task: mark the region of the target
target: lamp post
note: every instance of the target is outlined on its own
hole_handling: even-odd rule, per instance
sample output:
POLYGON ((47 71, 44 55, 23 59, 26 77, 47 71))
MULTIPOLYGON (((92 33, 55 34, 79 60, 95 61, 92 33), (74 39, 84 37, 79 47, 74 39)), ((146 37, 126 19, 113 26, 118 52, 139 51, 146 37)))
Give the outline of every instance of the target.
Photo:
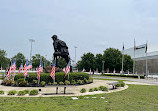
POLYGON ((32 54, 32 42, 35 42, 35 40, 31 39, 29 39, 30 44, 31 42, 31 47, 30 56, 30 60, 31 62, 32 54))
POLYGON ((102 66, 102 73, 104 73, 104 65, 105 61, 102 61, 103 65, 102 66))
POLYGON ((75 45, 74 49, 75 47, 75 65, 76 63, 76 51, 77 47, 75 45))

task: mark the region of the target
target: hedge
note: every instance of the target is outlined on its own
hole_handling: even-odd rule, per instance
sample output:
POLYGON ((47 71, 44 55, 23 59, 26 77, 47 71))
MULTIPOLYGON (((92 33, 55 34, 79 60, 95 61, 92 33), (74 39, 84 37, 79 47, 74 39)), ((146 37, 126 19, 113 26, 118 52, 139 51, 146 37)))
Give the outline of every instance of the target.
MULTIPOLYGON (((74 81, 80 80, 84 80, 86 77, 87 81, 89 79, 89 75, 85 73, 81 72, 72 72, 74 73, 69 73, 69 81, 72 82, 72 80, 76 80, 74 81)), ((57 83, 61 82, 65 82, 65 80, 68 80, 68 76, 67 75, 64 79, 65 73, 63 72, 57 72, 55 76, 55 79, 57 83)), ((49 73, 41 73, 40 77, 40 81, 45 81, 47 85, 50 81, 52 84, 53 82, 52 78, 51 78, 49 73)), ((28 83, 33 83, 33 80, 37 80, 37 74, 35 73, 31 73, 30 72, 29 77, 26 78, 26 81, 28 81, 28 83)), ((23 74, 18 74, 20 75, 16 75, 14 79, 15 81, 19 81, 23 80, 24 77, 23 74)))

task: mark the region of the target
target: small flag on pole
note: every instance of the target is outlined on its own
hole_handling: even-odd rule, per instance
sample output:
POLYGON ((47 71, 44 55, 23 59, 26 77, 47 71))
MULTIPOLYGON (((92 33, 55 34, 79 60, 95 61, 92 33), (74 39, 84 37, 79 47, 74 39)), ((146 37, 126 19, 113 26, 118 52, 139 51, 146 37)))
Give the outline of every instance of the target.
POLYGON ((21 70, 23 70, 23 63, 21 63, 18 74, 20 74, 21 70))
POLYGON ((147 76, 149 76, 149 72, 148 70, 147 76))
POLYGON ((91 75, 92 72, 91 71, 91 67, 89 72, 91 75))
POLYGON ((113 72, 115 74, 116 73, 115 68, 113 72))
POLYGON ((70 60, 69 63, 67 65, 64 78, 65 78, 70 71, 70 60))
POLYGON ((13 69, 13 73, 15 74, 16 66, 16 62, 14 58, 14 61, 9 70, 8 74, 7 75, 8 80, 10 76, 13 69))
POLYGON ((55 78, 55 71, 56 61, 54 59, 54 64, 51 71, 50 76, 53 78, 51 79, 55 78))
POLYGON ((129 74, 129 69, 128 71, 128 76, 129 74))
POLYGON ((28 62, 28 59, 27 59, 25 64, 24 67, 24 73, 23 74, 25 78, 28 74, 27 71, 28 62))
POLYGON ((145 53, 147 53, 147 42, 146 45, 145 53))
POLYGON ((39 68, 37 72, 37 77, 38 81, 40 78, 40 74, 42 71, 43 70, 42 65, 42 60, 41 58, 39 68))
POLYGON ((75 72, 78 72, 78 68, 77 71, 75 72))
POLYGON ((63 71, 65 72, 66 71, 64 66, 63 71))
POLYGON ((82 72, 85 72, 85 69, 83 68, 82 72))
POLYGON ((137 71, 135 73, 137 76, 137 71))
POLYGON ((1 72, 3 69, 1 64, 1 66, 1 72))
POLYGON ((27 65, 27 69, 32 69, 32 63, 31 61, 28 67, 27 65))

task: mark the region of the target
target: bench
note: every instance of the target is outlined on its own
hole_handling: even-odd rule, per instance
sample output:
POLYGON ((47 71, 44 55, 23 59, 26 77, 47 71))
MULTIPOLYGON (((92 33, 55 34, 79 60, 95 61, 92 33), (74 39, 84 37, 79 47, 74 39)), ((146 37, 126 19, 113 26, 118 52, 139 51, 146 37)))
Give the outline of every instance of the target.
POLYGON ((108 83, 108 85, 112 85, 113 89, 116 89, 116 85, 120 82, 115 82, 111 83, 108 83))

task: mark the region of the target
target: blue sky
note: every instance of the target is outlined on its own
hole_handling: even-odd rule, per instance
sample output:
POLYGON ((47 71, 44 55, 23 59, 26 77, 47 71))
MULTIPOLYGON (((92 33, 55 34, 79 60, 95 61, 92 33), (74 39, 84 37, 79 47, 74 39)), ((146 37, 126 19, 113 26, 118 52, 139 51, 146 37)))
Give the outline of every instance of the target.
POLYGON ((40 54, 44 56, 49 60, 51 59, 54 51, 52 44, 51 36, 55 34, 62 40, 66 42, 69 48, 70 55, 73 60, 75 56, 75 50, 74 46, 77 46, 77 60, 79 60, 83 53, 91 52, 95 54, 99 53, 103 53, 105 49, 110 47, 117 48, 121 50, 123 41, 125 45, 125 49, 133 47, 134 41, 134 37, 136 41, 136 45, 140 45, 145 43, 147 40, 149 44, 158 44, 158 30, 158 12, 157 14, 158 6, 158 0, 44 0, 32 0, 28 1, 24 0, 0 0, 0 49, 7 50, 7 56, 11 57, 19 52, 23 53, 29 60, 30 50, 30 44, 28 39, 35 39, 35 43, 33 43, 33 54, 40 54))

